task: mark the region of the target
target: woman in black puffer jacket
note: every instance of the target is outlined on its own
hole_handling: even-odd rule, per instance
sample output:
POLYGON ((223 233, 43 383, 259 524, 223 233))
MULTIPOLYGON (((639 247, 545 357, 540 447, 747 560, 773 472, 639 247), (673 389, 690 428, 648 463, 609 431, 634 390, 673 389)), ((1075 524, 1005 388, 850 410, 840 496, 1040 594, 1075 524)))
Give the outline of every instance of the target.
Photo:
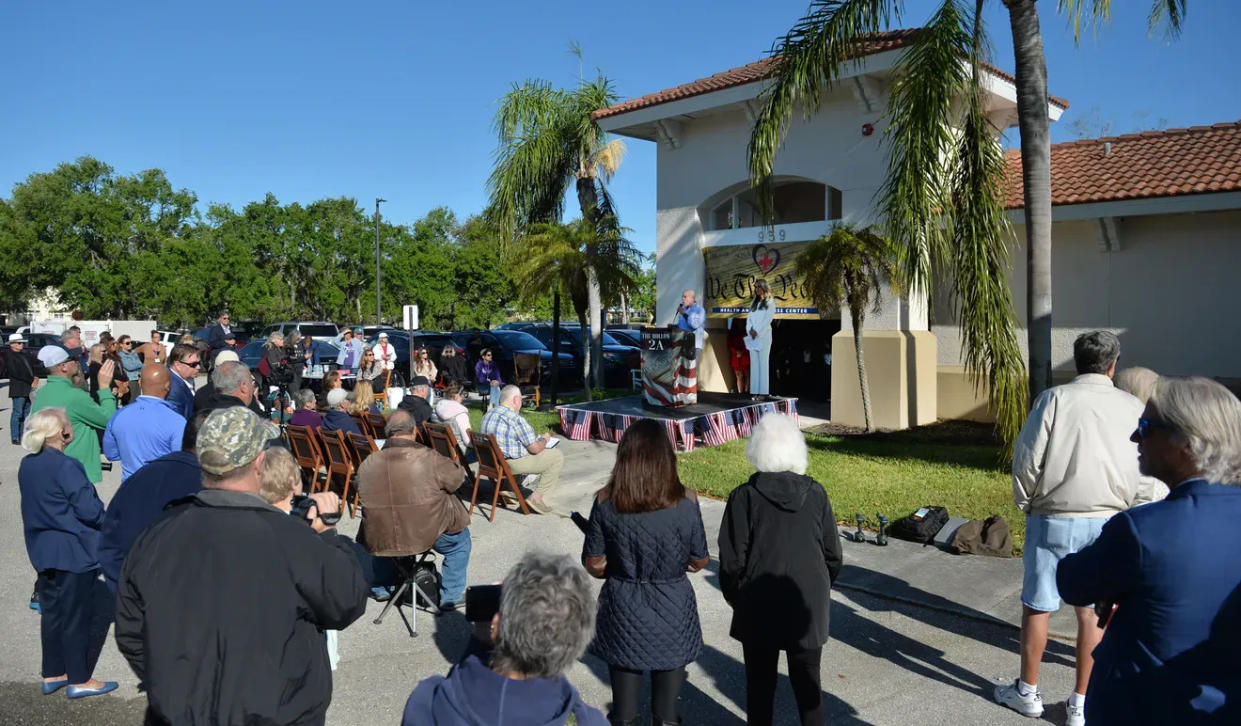
POLYGON ((802 724, 823 724, 820 670, 822 648, 827 639, 831 583, 838 577, 842 561, 839 537, 831 505, 823 486, 805 475, 808 463, 807 447, 795 419, 786 415, 768 414, 756 425, 745 451, 757 473, 729 496, 719 536, 720 583, 724 597, 734 610, 730 636, 742 642, 747 682, 747 720, 749 724, 772 724, 779 651, 786 651, 788 669, 802 724))
POLYGON ((597 494, 583 550, 583 564, 593 576, 606 579, 600 597, 593 651, 608 664, 613 692, 613 712, 608 716, 612 724, 634 726, 643 721, 639 708, 644 671, 652 671, 652 719, 655 724, 680 724, 677 704, 687 665, 697 658, 703 644, 696 600, 686 573, 701 570, 708 562, 705 532, 695 494, 682 486, 677 475, 675 455, 664 427, 652 420, 642 420, 628 427, 618 447, 616 461, 609 484, 597 494))

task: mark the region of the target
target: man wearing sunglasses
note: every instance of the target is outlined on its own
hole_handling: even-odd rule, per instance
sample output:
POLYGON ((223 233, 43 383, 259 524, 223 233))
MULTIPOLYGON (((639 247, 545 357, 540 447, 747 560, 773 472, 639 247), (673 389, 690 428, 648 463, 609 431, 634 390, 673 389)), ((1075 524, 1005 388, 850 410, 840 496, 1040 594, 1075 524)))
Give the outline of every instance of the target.
POLYGON ((196 346, 188 344, 177 344, 171 352, 169 368, 173 375, 169 392, 166 399, 167 404, 187 421, 194 415, 194 398, 195 380, 201 368, 200 352, 196 346))
MULTIPOLYGON (((1056 569, 1061 560, 1094 542, 1108 518, 1135 506, 1150 496, 1140 483, 1136 446, 1129 438, 1143 409, 1137 398, 1114 387, 1112 380, 1120 353, 1120 340, 1108 330, 1081 334, 1074 343, 1074 359, 1077 375, 1071 382, 1046 390, 1034 402, 1022 432, 1015 443, 1012 470, 1015 505, 1027 515, 1022 596, 1021 669, 1018 680, 994 689, 996 701, 1029 717, 1039 717, 1044 710, 1037 682, 1040 662, 1047 643, 1050 614, 1060 608, 1061 598, 1056 586, 1056 569)), ((1091 607, 1077 607, 1076 683, 1066 707, 1068 726, 1084 725, 1085 695, 1093 663, 1092 652, 1103 635, 1091 607)))

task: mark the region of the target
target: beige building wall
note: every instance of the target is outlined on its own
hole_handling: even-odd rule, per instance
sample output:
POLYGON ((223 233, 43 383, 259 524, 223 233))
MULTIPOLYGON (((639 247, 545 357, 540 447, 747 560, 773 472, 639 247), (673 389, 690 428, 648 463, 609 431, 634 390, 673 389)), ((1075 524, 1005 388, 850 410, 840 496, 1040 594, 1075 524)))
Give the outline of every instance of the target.
MULTIPOLYGON (((1115 331, 1122 341, 1121 366, 1142 365, 1164 374, 1209 376, 1230 381, 1241 379, 1241 316, 1234 313, 1241 267, 1241 210, 1125 217, 1115 219, 1118 245, 1101 244, 1098 220, 1065 221, 1053 223, 1053 379, 1059 383, 1074 376, 1072 342, 1082 332, 1103 328, 1115 331)), ((939 408, 941 417, 989 420, 984 393, 975 393, 961 366, 959 330, 947 313, 947 300, 941 296, 933 314, 931 329, 939 339, 939 408)), ((1023 357, 1027 355, 1024 227, 1016 225, 1010 279, 1023 357)))
MULTIPOLYGON (((881 429, 898 429, 933 423, 936 419, 936 339, 927 331, 862 330, 862 345, 872 411, 872 426, 881 429)), ((833 354, 831 416, 833 423, 861 427, 866 424, 859 381, 853 332, 843 330, 832 337, 833 354)))

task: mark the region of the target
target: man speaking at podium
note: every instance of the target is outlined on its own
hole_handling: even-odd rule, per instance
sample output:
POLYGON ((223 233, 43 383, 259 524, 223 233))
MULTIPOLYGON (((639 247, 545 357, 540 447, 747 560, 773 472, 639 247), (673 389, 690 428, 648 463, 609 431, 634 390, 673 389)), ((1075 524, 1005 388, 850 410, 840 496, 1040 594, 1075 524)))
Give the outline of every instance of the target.
POLYGON ((704 307, 696 302, 696 295, 694 290, 688 289, 683 292, 680 305, 677 310, 675 326, 680 329, 694 334, 695 340, 695 360, 699 357, 701 349, 704 343, 704 328, 706 316, 704 307))

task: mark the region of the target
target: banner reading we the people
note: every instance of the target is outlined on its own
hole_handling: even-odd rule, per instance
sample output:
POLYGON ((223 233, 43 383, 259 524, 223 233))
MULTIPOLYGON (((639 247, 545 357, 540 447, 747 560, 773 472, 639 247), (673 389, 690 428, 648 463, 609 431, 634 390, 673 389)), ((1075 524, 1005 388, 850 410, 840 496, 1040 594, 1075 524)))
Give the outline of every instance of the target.
POLYGON ((766 279, 776 304, 776 317, 784 319, 819 319, 819 311, 806 295, 803 281, 794 275, 795 259, 806 246, 805 242, 717 246, 704 248, 706 276, 703 304, 709 317, 724 318, 747 314, 753 299, 753 285, 759 279, 766 279))

